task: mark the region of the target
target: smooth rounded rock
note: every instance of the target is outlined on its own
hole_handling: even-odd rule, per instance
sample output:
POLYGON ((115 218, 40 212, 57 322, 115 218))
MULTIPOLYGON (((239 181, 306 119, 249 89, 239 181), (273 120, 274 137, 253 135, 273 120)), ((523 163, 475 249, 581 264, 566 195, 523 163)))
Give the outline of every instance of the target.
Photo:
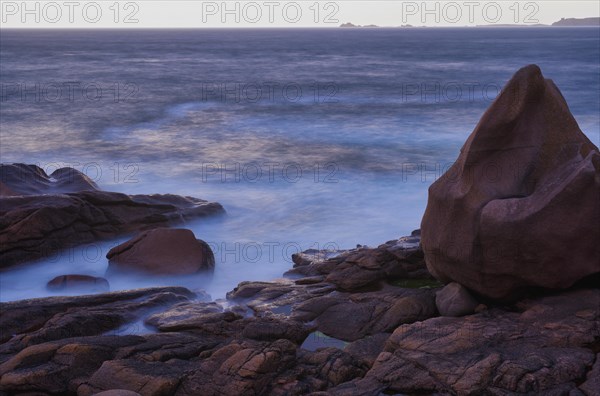
POLYGON ((436 306, 441 316, 458 317, 474 313, 479 304, 471 295, 465 287, 455 282, 451 282, 436 293, 436 306))
POLYGON ((177 275, 197 273, 203 271, 213 271, 215 263, 214 255, 207 243, 201 240, 196 239, 193 232, 187 229, 156 228, 142 233, 135 237, 111 249, 107 254, 110 272, 141 272, 151 274, 177 275))

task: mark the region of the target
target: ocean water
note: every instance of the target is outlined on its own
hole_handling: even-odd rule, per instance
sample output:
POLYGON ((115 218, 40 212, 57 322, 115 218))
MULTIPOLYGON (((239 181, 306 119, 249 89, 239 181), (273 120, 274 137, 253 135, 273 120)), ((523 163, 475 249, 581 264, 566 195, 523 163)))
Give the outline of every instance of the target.
MULTIPOLYGON (((598 146, 600 142, 600 31, 595 28, 537 28, 401 29, 53 31, 2 30, 0 38, 0 161, 37 163, 49 173, 60 166, 71 166, 85 173, 103 189, 131 193, 176 193, 223 203, 227 216, 183 224, 212 245, 218 263, 213 278, 189 277, 182 279, 108 277, 113 290, 150 285, 177 284, 206 289, 217 299, 241 281, 275 279, 292 266, 290 254, 310 248, 350 248, 357 244, 376 245, 418 229, 426 203, 428 186, 455 160, 463 143, 502 86, 518 68, 534 62, 559 86, 582 130, 598 146)), ((49 295, 44 284, 54 276, 70 273, 105 275, 107 250, 126 237, 62 252, 48 259, 0 272, 0 301, 49 295)))

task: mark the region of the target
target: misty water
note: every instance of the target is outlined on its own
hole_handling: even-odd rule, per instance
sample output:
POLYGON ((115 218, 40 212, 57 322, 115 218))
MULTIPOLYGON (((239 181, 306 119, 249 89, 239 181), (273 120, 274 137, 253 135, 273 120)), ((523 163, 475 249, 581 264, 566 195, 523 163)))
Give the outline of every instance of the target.
MULTIPOLYGON (((463 143, 501 87, 519 67, 535 62, 559 86, 582 130, 597 146, 600 142, 600 32, 593 28, 491 28, 487 29, 251 30, 95 31, 3 31, 0 41, 1 61, 0 154, 2 162, 36 163, 49 173, 61 166, 71 166, 85 173, 103 189, 128 193, 168 193, 188 195, 222 203, 228 214, 182 224, 212 246, 217 260, 213 277, 154 278, 108 277, 112 290, 158 285, 178 285, 205 289, 215 298, 222 297, 240 281, 276 279, 292 266, 290 254, 310 248, 350 248, 360 244, 374 246, 417 229, 426 205, 427 188, 456 158, 463 143)), ((72 273, 104 276, 108 264, 105 255, 110 248, 128 237, 67 250, 43 260, 0 272, 0 300, 4 301, 49 295, 44 284, 55 276, 72 273)))

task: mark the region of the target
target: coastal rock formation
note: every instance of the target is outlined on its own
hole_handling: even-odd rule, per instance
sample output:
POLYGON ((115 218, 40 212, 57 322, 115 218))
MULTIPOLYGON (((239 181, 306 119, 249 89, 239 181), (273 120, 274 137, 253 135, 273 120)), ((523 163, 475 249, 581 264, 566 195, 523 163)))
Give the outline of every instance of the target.
POLYGON ((55 292, 67 291, 90 292, 105 292, 109 290, 109 283, 105 278, 86 275, 71 274, 73 275, 63 275, 54 278, 47 283, 48 290, 55 292))
POLYGON ((330 337, 346 341, 355 341, 367 336, 391 331, 401 324, 423 320, 437 316, 434 289, 415 289, 387 286, 377 291, 368 291, 348 293, 336 291, 332 284, 324 282, 305 285, 287 281, 278 282, 244 282, 227 295, 228 299, 239 304, 246 304, 256 315, 268 317, 274 315, 282 315, 296 321, 313 324, 315 329, 330 337))
POLYGON ((226 295, 228 299, 247 306, 258 316, 283 315, 293 320, 313 324, 315 329, 330 337, 345 341, 355 341, 365 337, 391 331, 402 323, 410 323, 436 316, 435 292, 438 285, 427 271, 420 245, 419 231, 415 231, 412 235, 387 242, 375 248, 361 247, 352 250, 332 252, 311 250, 294 256, 295 268, 285 274, 293 279, 284 279, 277 282, 243 282, 226 295), (398 287, 396 283, 410 285, 411 281, 415 284, 411 287, 398 287))
MULTIPOLYGON (((374 249, 363 247, 339 253, 338 261, 330 262, 329 252, 308 252, 297 258, 308 275, 294 274, 294 278, 271 282, 243 282, 228 294, 227 300, 211 301, 208 295, 178 287, 145 289, 75 297, 55 297, 0 304, 3 325, 0 340, 0 393, 16 394, 92 396, 108 390, 117 395, 127 391, 146 396, 176 396, 261 394, 280 395, 313 395, 448 394, 550 394, 595 395, 599 379, 600 323, 600 288, 581 288, 501 306, 493 305, 486 311, 462 317, 438 317, 434 298, 440 287, 423 286, 430 278, 387 281, 383 278, 360 289, 346 291, 325 279, 339 271, 347 273, 352 265, 366 271, 364 264, 349 257, 381 257, 383 262, 372 262, 371 268, 391 266, 387 256, 377 250, 409 250, 418 257, 418 235, 389 242, 374 249)), ((397 260, 398 272, 406 271, 407 262, 397 260)), ((414 262, 407 273, 415 276, 419 266, 414 262)))
POLYGON ((224 209, 220 204, 189 197, 173 195, 127 195, 119 193, 99 191, 86 176, 71 168, 59 169, 50 176, 46 175, 43 170, 33 165, 14 164, 16 165, 0 165, 0 171, 3 176, 0 203, 0 267, 6 267, 23 262, 47 257, 63 249, 140 230, 173 224, 195 217, 200 217, 223 213, 224 209))
POLYGON ((600 272, 600 155, 598 150, 580 130, 559 90, 551 80, 545 80, 537 66, 531 65, 518 71, 507 84, 466 141, 457 160, 451 168, 430 186, 428 205, 422 221, 422 242, 428 269, 437 278, 445 283, 455 281, 487 298, 512 302, 533 288, 565 289, 586 276, 600 272))
MULTIPOLYGON (((10 394, 34 392, 39 395, 57 394, 90 396, 106 390, 123 389, 146 396, 171 395, 177 396, 259 394, 287 395, 318 394, 375 396, 384 393, 409 393, 477 394, 491 390, 496 394, 561 394, 594 395, 598 379, 597 354, 600 324, 600 289, 583 289, 523 301, 510 307, 495 307, 485 312, 460 318, 437 317, 394 326, 386 331, 363 336, 353 342, 332 347, 324 342, 322 347, 309 350, 302 347, 320 325, 294 314, 301 298, 310 298, 310 292, 298 293, 290 311, 279 310, 260 294, 246 301, 257 309, 243 314, 243 306, 216 303, 196 300, 192 293, 181 288, 164 288, 81 297, 40 299, 29 303, 8 303, 12 323, 20 323, 14 334, 0 346, 0 390, 10 394), (120 329, 144 317, 144 322, 158 332, 141 331, 134 326, 124 331, 120 329), (31 314, 41 305, 42 318, 31 314), (53 312, 59 301, 66 306, 53 312)), ((355 326, 360 320, 348 313, 340 326, 355 326)), ((264 283, 261 290, 273 289, 271 297, 281 291, 281 285, 264 283)), ((360 291, 350 296, 360 301, 360 291)))
POLYGON ((109 260, 109 271, 136 271, 153 274, 191 274, 214 269, 215 262, 213 253, 207 243, 196 238, 191 230, 183 229, 156 228, 145 232, 111 249, 106 256, 109 260))
POLYGON ((497 308, 481 313, 462 318, 441 317, 398 327, 387 341, 385 348, 364 378, 336 388, 333 394, 353 394, 344 391, 352 389, 383 390, 390 393, 433 393, 467 395, 472 394, 547 394, 595 395, 597 391, 578 390, 578 384, 594 375, 592 367, 596 359, 595 352, 600 345, 600 289, 571 291, 558 295, 522 301, 511 310, 497 308))

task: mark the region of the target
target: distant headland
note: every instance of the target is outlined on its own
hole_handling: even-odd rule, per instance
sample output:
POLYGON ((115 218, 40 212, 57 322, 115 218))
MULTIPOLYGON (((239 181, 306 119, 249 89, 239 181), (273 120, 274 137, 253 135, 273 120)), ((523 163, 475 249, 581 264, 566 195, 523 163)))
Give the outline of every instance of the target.
POLYGON ((575 26, 596 27, 600 27, 600 17, 591 17, 589 18, 563 18, 559 21, 553 23, 552 26, 575 26))

